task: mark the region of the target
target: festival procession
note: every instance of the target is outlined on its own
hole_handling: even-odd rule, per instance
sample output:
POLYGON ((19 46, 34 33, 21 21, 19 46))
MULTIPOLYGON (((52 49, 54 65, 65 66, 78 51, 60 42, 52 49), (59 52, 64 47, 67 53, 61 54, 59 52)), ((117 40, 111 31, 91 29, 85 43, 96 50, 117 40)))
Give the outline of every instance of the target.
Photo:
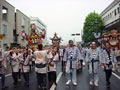
POLYGON ((96 2, 95 1, 91 2, 86 0, 85 1, 63 0, 51 0, 51 3, 49 0, 41 1, 34 0, 34 2, 31 0, 27 1, 21 0, 21 2, 18 0, 0 0, 0 78, 1 82, 0 83, 0 90, 61 90, 120 90, 120 29, 120 0, 113 0, 109 1, 103 0, 96 2), (82 3, 89 6, 81 10, 82 3), (39 18, 39 17, 44 20, 48 24, 44 24, 39 18), (84 23, 82 27, 80 27, 80 22, 84 23), (91 5, 85 3, 93 4, 94 10, 91 5), (80 17, 82 13, 83 13, 84 17, 80 17), (29 16, 26 15, 25 12, 28 13, 29 16), (65 13, 60 15, 60 12, 65 13), (82 21, 83 20, 79 18, 86 18, 82 21), (88 11, 87 14, 83 12, 88 11), (99 7, 102 10, 98 10, 99 7), (106 3, 103 5, 104 1, 106 3), (71 12, 68 11, 71 9, 71 12), (82 12, 78 12, 82 10, 82 12), (37 17, 34 15, 38 15, 37 17))

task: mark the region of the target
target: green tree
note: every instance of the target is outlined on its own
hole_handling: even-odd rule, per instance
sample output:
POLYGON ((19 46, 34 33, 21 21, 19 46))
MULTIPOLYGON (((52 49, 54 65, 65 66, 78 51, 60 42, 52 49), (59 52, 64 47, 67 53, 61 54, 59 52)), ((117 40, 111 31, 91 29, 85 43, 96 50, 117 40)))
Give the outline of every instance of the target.
POLYGON ((87 44, 95 40, 95 38, 93 33, 102 33, 103 31, 103 25, 104 27, 101 16, 95 12, 93 12, 89 14, 86 18, 84 23, 83 32, 83 36, 82 37, 84 42, 87 44))

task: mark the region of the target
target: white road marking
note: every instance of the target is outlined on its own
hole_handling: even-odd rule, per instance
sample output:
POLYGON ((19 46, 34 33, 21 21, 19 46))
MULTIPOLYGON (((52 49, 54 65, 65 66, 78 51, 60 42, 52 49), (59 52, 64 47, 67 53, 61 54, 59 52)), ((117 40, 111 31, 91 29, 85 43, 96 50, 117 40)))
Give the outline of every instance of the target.
MULTIPOLYGON (((64 72, 60 72, 58 76, 57 77, 56 83, 58 84, 59 81, 63 73, 64 72)), ((54 83, 51 88, 50 89, 50 90, 54 90, 56 86, 54 83)))
MULTIPOLYGON (((4 76, 7 77, 8 77, 12 75, 11 73, 6 75, 4 76)), ((1 80, 1 76, 0 78, 1 80)))
POLYGON ((64 72, 60 72, 57 78, 56 83, 58 83, 63 73, 64 72))
POLYGON ((55 90, 56 85, 54 83, 50 89, 51 90, 55 90))
POLYGON ((113 72, 111 73, 120 80, 120 76, 119 76, 113 72))
POLYGON ((8 77, 12 75, 11 73, 6 75, 4 76, 7 77, 8 77))

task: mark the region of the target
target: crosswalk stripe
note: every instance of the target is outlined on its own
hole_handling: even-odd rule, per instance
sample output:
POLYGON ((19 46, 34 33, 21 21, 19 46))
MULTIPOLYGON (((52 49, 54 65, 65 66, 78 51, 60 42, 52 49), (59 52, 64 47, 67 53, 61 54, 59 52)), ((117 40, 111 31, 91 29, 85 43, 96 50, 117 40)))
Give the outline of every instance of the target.
MULTIPOLYGON (((57 78, 56 83, 58 84, 59 81, 63 73, 64 72, 60 72, 57 78)), ((51 88, 50 89, 50 90, 54 90, 56 86, 54 83, 51 88)))
POLYGON ((120 80, 120 76, 119 76, 113 72, 111 73, 120 80))
MULTIPOLYGON (((4 76, 7 77, 8 77, 12 75, 11 73, 6 75, 4 76)), ((1 76, 0 78, 1 80, 1 76)))
POLYGON ((11 73, 6 75, 4 76, 7 77, 8 77, 12 75, 11 73))

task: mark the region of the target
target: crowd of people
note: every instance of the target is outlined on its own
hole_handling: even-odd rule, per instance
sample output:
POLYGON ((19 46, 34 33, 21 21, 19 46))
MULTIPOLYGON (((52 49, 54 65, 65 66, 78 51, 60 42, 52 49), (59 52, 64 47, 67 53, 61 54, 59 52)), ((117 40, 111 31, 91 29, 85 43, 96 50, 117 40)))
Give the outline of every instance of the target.
POLYGON ((116 55, 114 51, 113 51, 109 42, 106 42, 105 44, 105 48, 97 47, 96 42, 92 42, 91 47, 89 48, 85 48, 80 46, 78 43, 77 47, 72 40, 69 40, 69 41, 68 45, 63 47, 49 46, 44 46, 41 44, 36 47, 28 47, 24 48, 18 47, 11 48, 7 47, 6 51, 3 51, 3 50, 0 45, 0 74, 2 86, 2 90, 4 90, 8 88, 8 86, 5 86, 5 73, 8 68, 12 69, 11 70, 13 81, 14 86, 17 87, 18 85, 18 83, 21 79, 21 75, 23 75, 26 87, 29 87, 29 83, 30 79, 29 78, 29 74, 33 67, 35 68, 36 76, 37 80, 38 88, 42 88, 40 89, 45 90, 47 89, 47 81, 46 77, 48 76, 48 80, 49 84, 50 85, 54 84, 57 85, 56 80, 57 77, 56 72, 56 63, 59 61, 61 61, 62 69, 63 72, 65 69, 67 81, 68 80, 65 85, 69 85, 72 82, 74 86, 77 86, 77 69, 81 68, 86 64, 87 68, 88 67, 90 82, 89 81, 90 86, 94 86, 93 85, 97 87, 99 86, 98 81, 99 83, 99 74, 98 76, 99 70, 99 66, 104 66, 104 70, 106 75, 106 85, 108 89, 110 86, 110 79, 112 72, 113 68, 116 69, 116 65, 119 58, 120 59, 118 56, 118 51, 116 55))
POLYGON ((13 83, 16 88, 18 86, 18 82, 21 81, 21 75, 23 75, 26 87, 29 87, 29 73, 32 69, 33 66, 35 69, 36 75, 38 86, 38 88, 43 88, 41 89, 45 90, 47 89, 46 84, 46 73, 48 73, 48 80, 50 84, 51 84, 55 83, 53 84, 57 85, 56 80, 56 63, 59 59, 59 57, 57 51, 58 50, 57 47, 54 46, 44 47, 42 45, 38 45, 38 47, 30 48, 31 47, 23 48, 15 48, 17 47, 11 48, 7 47, 7 50, 5 51, 4 52, 2 48, 0 48, 0 74, 2 86, 2 90, 4 90, 8 88, 8 86, 5 86, 5 73, 8 68, 10 68, 12 73, 13 83))
MULTIPOLYGON (((75 46, 72 40, 70 40, 68 45, 65 50, 64 48, 62 52, 64 51, 64 55, 62 60, 65 64, 66 76, 68 80, 66 83, 66 85, 69 85, 71 82, 72 80, 73 85, 77 86, 77 77, 76 73, 78 69, 83 67, 86 63, 86 65, 88 68, 89 75, 88 75, 90 80, 89 82, 90 86, 93 86, 98 87, 99 85, 99 67, 103 67, 104 69, 104 70, 106 77, 106 87, 109 88, 110 88, 110 78, 112 74, 113 69, 115 72, 118 63, 120 60, 119 55, 120 57, 120 50, 118 49, 114 50, 110 43, 108 42, 105 43, 104 46, 105 47, 97 46, 96 42, 92 42, 90 46, 91 47, 81 47, 79 43, 76 47, 76 44, 75 46), (70 76, 70 75, 72 75, 71 79, 70 76)), ((62 67, 64 67, 63 65, 62 67)))

